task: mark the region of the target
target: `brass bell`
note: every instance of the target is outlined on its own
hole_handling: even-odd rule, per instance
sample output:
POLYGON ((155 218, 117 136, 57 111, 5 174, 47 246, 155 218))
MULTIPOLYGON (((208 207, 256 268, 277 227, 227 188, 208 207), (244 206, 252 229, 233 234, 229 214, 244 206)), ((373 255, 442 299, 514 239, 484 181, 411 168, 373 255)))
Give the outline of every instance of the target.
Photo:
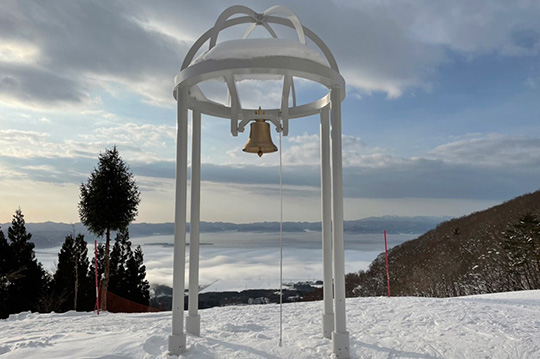
POLYGON ((270 125, 263 120, 256 119, 250 126, 250 134, 249 139, 247 143, 243 149, 244 152, 253 153, 257 153, 260 158, 264 153, 276 152, 278 149, 273 143, 271 138, 270 129, 270 125))

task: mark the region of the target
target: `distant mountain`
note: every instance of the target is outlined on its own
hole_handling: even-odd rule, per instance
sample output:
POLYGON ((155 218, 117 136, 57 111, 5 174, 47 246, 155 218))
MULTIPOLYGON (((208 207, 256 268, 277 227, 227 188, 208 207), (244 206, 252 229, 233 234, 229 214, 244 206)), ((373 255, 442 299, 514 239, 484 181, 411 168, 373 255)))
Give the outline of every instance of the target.
MULTIPOLYGON (((444 297, 532 289, 540 289, 540 226, 536 221, 540 220, 540 191, 521 196, 497 206, 462 217, 441 223, 433 229, 416 239, 408 241, 392 248, 389 252, 390 284, 392 295, 405 296, 427 296, 444 297)), ((381 253, 371 264, 367 272, 352 273, 347 275, 347 284, 349 295, 378 296, 387 294, 385 254, 381 253)))
POLYGON ((345 221, 344 226, 344 231, 351 233, 380 233, 385 230, 390 234, 422 234, 434 228, 441 222, 451 219, 451 217, 432 217, 420 216, 412 217, 390 216, 384 216, 380 217, 370 217, 363 219, 352 221, 345 221))
MULTIPOLYGON (((344 233, 381 233, 385 230, 391 234, 410 234, 423 233, 434 228, 441 222, 451 217, 412 217, 385 216, 381 217, 373 217, 357 220, 344 222, 344 233)), ((26 223, 27 232, 32 233, 32 240, 38 248, 43 248, 59 246, 63 243, 66 236, 71 233, 83 233, 88 241, 96 238, 80 223, 71 224, 50 222, 43 223, 26 223)), ((245 224, 238 224, 227 222, 201 222, 201 232, 211 233, 228 231, 245 232, 278 232, 280 227, 279 222, 261 222, 245 224)), ((139 237, 174 234, 174 223, 134 223, 129 226, 130 236, 134 238, 139 237)), ((287 232, 321 231, 321 222, 284 222, 283 230, 287 232)), ((2 229, 6 234, 10 223, 0 224, 2 229)))
MULTIPOLYGON (((42 223, 27 223, 25 224, 27 232, 31 233, 32 235, 31 241, 35 244, 37 248, 46 248, 50 247, 61 246, 65 239, 65 237, 71 233, 81 233, 86 236, 87 240, 94 237, 90 235, 86 228, 80 223, 71 224, 51 222, 46 222, 42 223)), ((0 224, 1 229, 7 237, 7 231, 11 223, 0 224)))

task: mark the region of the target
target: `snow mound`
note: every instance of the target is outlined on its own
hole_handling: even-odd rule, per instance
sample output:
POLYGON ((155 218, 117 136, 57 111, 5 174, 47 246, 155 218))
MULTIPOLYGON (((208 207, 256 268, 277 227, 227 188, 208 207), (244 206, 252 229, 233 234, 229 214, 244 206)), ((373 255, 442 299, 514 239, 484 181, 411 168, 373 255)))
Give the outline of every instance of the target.
MULTIPOLYGON (((389 298, 355 298, 347 300, 348 329, 350 333, 351 357, 357 358, 540 358, 540 290, 444 299, 403 297, 389 298)), ((1 359, 16 358, 89 358, 96 359, 177 358, 167 354, 167 340, 171 330, 171 313, 118 314, 106 313, 101 314, 68 312, 61 314, 21 313, 0 321, 0 355, 1 359)), ((320 323, 322 302, 284 304, 284 328, 283 347, 278 347, 279 309, 278 305, 258 305, 215 308, 201 311, 202 324, 201 337, 187 336, 188 351, 180 358, 331 358, 331 341, 321 337, 320 323)))

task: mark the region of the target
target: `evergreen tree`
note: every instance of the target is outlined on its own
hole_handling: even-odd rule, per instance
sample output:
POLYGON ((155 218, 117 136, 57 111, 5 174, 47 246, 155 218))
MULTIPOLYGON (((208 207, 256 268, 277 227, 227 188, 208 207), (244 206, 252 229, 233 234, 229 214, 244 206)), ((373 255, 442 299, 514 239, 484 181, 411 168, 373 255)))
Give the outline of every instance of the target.
POLYGON ((78 289, 74 298, 74 310, 89 311, 93 310, 95 301, 95 294, 94 273, 89 271, 88 248, 88 244, 84 239, 84 235, 78 234, 75 239, 76 271, 77 279, 75 288, 79 288, 78 289))
POLYGON ((523 216, 518 223, 514 224, 512 228, 506 231, 504 235, 504 248, 506 251, 508 261, 507 263, 510 274, 514 277, 516 289, 535 289, 540 288, 540 221, 534 214, 530 213, 523 216))
POLYGON ((93 276, 90 275, 89 266, 87 244, 82 234, 78 234, 75 238, 71 234, 67 236, 58 256, 58 263, 56 272, 53 278, 53 286, 55 294, 57 298, 57 308, 54 310, 62 312, 69 310, 76 310, 89 311, 93 309, 95 290, 92 284, 93 276))
POLYGON ((5 276, 10 268, 10 263, 11 257, 9 252, 10 248, 4 233, 1 229, 1 226, 0 229, 0 277, 5 276))
POLYGON ((106 309, 106 295, 110 279, 110 231, 120 231, 126 228, 135 218, 138 213, 137 207, 140 202, 140 193, 131 172, 120 156, 115 145, 112 150, 107 150, 99 156, 98 168, 92 172, 86 184, 81 184, 80 191, 79 213, 81 221, 90 231, 98 236, 106 236, 105 252, 104 277, 102 285, 102 308, 106 309))
POLYGON ((140 304, 149 305, 149 282, 145 279, 146 275, 146 268, 143 263, 143 253, 141 247, 138 246, 126 262, 126 272, 125 281, 127 288, 126 288, 129 293, 129 299, 140 304))
POLYGON ((127 230, 125 230, 117 233, 111 254, 110 263, 110 275, 109 290, 119 296, 131 300, 129 283, 126 283, 127 272, 127 262, 132 256, 131 243, 129 240, 129 234, 127 230))
POLYGON ((75 260, 73 251, 74 243, 74 239, 71 234, 66 237, 58 255, 58 262, 56 271, 53 277, 53 288, 57 306, 53 310, 59 312, 64 312, 73 309, 73 302, 69 300, 73 298, 75 278, 75 260))
POLYGON ((143 262, 144 262, 144 255, 141 247, 138 245, 134 252, 134 257, 138 270, 137 295, 141 298, 135 301, 145 305, 149 305, 150 293, 150 286, 148 280, 146 280, 146 267, 143 262))
POLYGON ((8 229, 8 238, 10 242, 9 246, 12 257, 12 278, 9 282, 8 289, 9 293, 7 303, 9 313, 16 313, 29 310, 36 311, 40 309, 41 300, 48 283, 48 277, 41 265, 35 257, 34 249, 34 245, 30 240, 32 235, 26 232, 24 216, 21 210, 17 209, 13 218, 11 225, 8 229))
POLYGON ((111 252, 110 265, 110 281, 109 290, 113 293, 124 298, 140 304, 148 305, 149 301, 149 284, 146 280, 146 268, 143 263, 143 254, 142 249, 138 245, 134 252, 131 247, 128 229, 117 233, 115 243, 111 252))
POLYGON ((7 318, 9 314, 7 309, 8 293, 8 288, 10 281, 12 266, 11 260, 12 256, 10 248, 6 238, 0 226, 0 319, 7 318))

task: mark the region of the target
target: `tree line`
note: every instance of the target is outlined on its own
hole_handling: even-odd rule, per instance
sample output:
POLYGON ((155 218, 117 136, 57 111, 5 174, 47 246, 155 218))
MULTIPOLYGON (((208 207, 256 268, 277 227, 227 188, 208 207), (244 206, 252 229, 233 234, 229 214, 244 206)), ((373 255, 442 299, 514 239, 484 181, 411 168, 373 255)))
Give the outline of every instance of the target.
MULTIPOLYGON (((32 234, 27 232, 23 213, 19 208, 15 213, 6 235, 0 227, 0 319, 6 318, 11 314, 27 311, 40 312, 63 312, 71 310, 84 311, 94 311, 96 303, 95 262, 92 249, 89 260, 88 244, 82 234, 68 234, 59 252, 55 271, 53 273, 46 271, 35 256, 34 245, 31 240, 32 234)), ((148 305, 150 297, 149 283, 146 279, 146 268, 144 264, 144 255, 140 246, 132 247, 128 230, 117 232, 110 256, 109 291, 119 296, 137 303, 148 305)), ((105 256, 105 246, 100 243, 97 247, 98 287, 104 278, 105 256)))
POLYGON ((10 314, 28 310, 42 312, 76 310, 89 311, 95 309, 96 305, 103 309, 107 309, 107 292, 110 291, 123 298, 145 305, 149 303, 149 284, 146 278, 146 269, 143 262, 143 252, 139 245, 133 250, 129 238, 128 225, 135 219, 140 198, 140 193, 130 170, 115 147, 100 154, 98 165, 92 172, 86 183, 82 183, 80 187, 79 215, 82 223, 94 234, 100 237, 105 236, 105 244, 100 244, 97 249, 97 268, 99 285, 101 292, 101 302, 96 304, 96 263, 88 260, 88 245, 83 235, 74 233, 67 235, 58 256, 57 267, 55 273, 48 273, 36 258, 30 232, 26 230, 24 216, 20 208, 15 213, 6 235, 0 228, 0 318, 6 318, 10 314), (116 231, 116 237, 111 251, 111 235, 116 231))

